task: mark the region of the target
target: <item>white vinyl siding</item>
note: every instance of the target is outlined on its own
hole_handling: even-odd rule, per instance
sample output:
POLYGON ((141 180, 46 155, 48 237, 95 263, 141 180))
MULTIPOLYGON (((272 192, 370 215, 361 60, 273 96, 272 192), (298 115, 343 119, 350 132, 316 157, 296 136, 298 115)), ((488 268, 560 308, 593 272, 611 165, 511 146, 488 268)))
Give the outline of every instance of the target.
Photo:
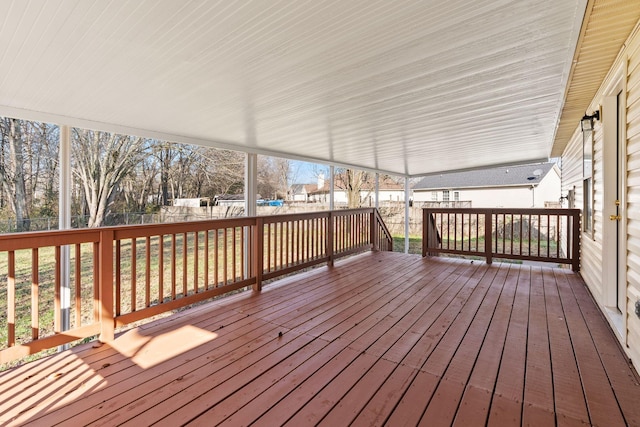
POLYGON ((640 300, 640 35, 636 34, 635 38, 630 44, 627 67, 628 78, 627 83, 627 127, 626 131, 627 143, 627 204, 626 208, 627 234, 627 339, 630 355, 636 367, 640 367, 640 320, 635 313, 635 302, 640 300))
MULTIPOLYGON (((621 261, 626 267, 626 305, 625 332, 626 350, 636 368, 640 368, 640 320, 635 313, 635 303, 640 300, 640 31, 636 31, 633 37, 626 43, 627 49, 621 53, 587 111, 598 109, 604 102, 606 88, 614 78, 615 72, 626 65, 626 95, 626 141, 622 141, 626 148, 626 201, 623 211, 623 220, 626 227, 626 253, 621 261)), ((593 239, 586 233, 582 233, 581 274, 595 299, 602 308, 605 304, 603 266, 603 221, 609 221, 609 217, 603 217, 603 196, 604 192, 603 179, 603 131, 602 122, 596 122, 594 138, 593 178, 594 194, 594 228, 593 239)), ((583 207, 582 162, 582 134, 580 130, 580 124, 576 122, 576 129, 562 156, 562 192, 564 196, 575 187, 575 207, 583 207)), ((610 111, 603 111, 602 114, 615 114, 610 111)), ((608 246, 605 250, 614 250, 608 246)))
MULTIPOLYGON (((594 232, 595 240, 590 237, 591 233, 583 233, 581 243, 581 273, 595 298, 600 302, 602 295, 602 268, 601 255, 602 247, 598 240, 598 226, 601 216, 598 204, 599 197, 595 195, 594 200, 594 208, 595 228, 594 232)), ((562 157, 562 193, 567 194, 570 190, 575 189, 575 207, 582 207, 584 199, 583 188, 583 142, 579 123, 576 123, 576 130, 562 157)), ((598 139, 600 132, 596 132, 594 147, 597 157, 602 158, 597 153, 601 145, 598 139)), ((601 179, 600 170, 594 166, 594 186, 601 179)), ((599 124, 596 124, 597 131, 599 124)))

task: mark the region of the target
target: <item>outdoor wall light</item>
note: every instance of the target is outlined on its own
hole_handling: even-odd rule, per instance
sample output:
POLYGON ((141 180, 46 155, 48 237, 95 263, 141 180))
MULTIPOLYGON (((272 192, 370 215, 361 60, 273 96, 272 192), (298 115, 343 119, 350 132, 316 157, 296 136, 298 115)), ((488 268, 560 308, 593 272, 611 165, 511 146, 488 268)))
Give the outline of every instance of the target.
POLYGON ((593 131, 594 118, 596 120, 600 120, 600 114, 599 110, 597 110, 591 115, 589 115, 585 114, 581 120, 581 124, 582 132, 586 132, 593 131))

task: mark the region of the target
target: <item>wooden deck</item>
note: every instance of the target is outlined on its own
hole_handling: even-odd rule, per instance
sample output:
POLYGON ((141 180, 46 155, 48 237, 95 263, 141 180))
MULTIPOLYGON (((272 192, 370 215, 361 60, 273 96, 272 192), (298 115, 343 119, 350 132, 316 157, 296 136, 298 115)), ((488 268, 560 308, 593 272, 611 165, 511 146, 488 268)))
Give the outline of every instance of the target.
POLYGON ((640 387, 638 377, 627 361, 579 277, 568 270, 504 264, 495 264, 377 252, 342 260, 332 268, 324 267, 267 285, 260 294, 245 293, 176 314, 119 335, 112 346, 88 344, 0 374, 0 424, 65 425, 219 425, 359 425, 458 425, 462 426, 561 425, 640 426, 640 387))

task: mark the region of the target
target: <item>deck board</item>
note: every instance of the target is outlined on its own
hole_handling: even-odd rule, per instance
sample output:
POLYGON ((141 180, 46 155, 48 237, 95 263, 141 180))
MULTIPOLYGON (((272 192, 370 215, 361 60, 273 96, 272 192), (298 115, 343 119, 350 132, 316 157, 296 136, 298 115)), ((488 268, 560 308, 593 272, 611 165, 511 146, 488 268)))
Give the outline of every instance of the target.
POLYGON ((524 396, 524 387, 527 346, 527 333, 529 313, 529 303, 531 279, 530 269, 520 269, 518 277, 512 312, 507 329, 507 333, 492 398, 488 425, 492 426, 513 425, 521 425, 524 396))
POLYGON ((0 374, 0 424, 53 425, 229 425, 355 425, 458 425, 462 426, 559 425, 640 425, 640 387, 637 374, 628 364, 614 336, 579 277, 568 270, 510 264, 487 264, 444 258, 428 258, 381 252, 357 256, 268 284, 261 293, 243 293, 190 309, 121 333, 112 345, 87 344, 0 374))
POLYGON ((559 280, 557 289, 563 302, 564 311, 570 332, 571 341, 574 348, 575 359, 579 369, 586 402, 592 423, 596 425, 625 425, 624 417, 619 409, 617 400, 611 387, 601 387, 609 381, 606 372, 596 348, 591 333, 586 324, 579 307, 572 303, 575 297, 569 288, 563 282, 559 280))
POLYGON ((525 381, 523 416, 523 425, 547 425, 554 421, 554 395, 551 360, 549 346, 549 334, 542 275, 539 267, 532 268, 529 304, 529 315, 525 381))
MULTIPOLYGON (((455 417, 466 385, 488 328, 489 323, 494 313, 496 303, 500 295, 504 281, 504 274, 500 274, 492 279, 491 285, 471 319, 471 324, 460 323, 460 327, 464 329, 464 336, 460 341, 444 372, 431 372, 443 376, 423 416, 420 424, 429 425, 451 425, 455 417)), ((507 270, 502 270, 498 273, 502 273, 507 270)), ((446 361, 444 357, 440 360, 446 361)))
POLYGON ((549 338, 552 367, 559 367, 563 369, 553 369, 553 375, 555 410, 558 415, 586 423, 590 421, 584 394, 580 392, 582 388, 579 372, 572 346, 568 328, 565 319, 565 315, 558 291, 556 280, 551 270, 544 270, 543 275, 545 299, 545 303, 547 310, 547 321, 549 329, 549 338))
POLYGON ((520 269, 513 267, 509 269, 505 283, 504 290, 501 294, 499 299, 477 359, 465 388, 459 408, 455 415, 455 424, 462 426, 469 425, 487 419, 491 402, 491 398, 496 382, 512 310, 520 269))

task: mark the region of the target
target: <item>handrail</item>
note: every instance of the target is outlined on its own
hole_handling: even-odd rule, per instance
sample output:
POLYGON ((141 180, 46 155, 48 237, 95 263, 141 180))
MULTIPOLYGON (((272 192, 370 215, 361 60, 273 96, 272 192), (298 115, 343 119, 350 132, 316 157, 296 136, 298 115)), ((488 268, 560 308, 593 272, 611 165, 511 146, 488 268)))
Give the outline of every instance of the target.
POLYGON ((374 209, 373 213, 374 217, 373 222, 378 226, 373 229, 378 229, 372 240, 374 243, 374 249, 378 250, 389 251, 393 251, 393 237, 390 231, 384 221, 378 209, 374 209))
POLYGON ((573 271, 580 271, 580 209, 513 209, 505 208, 483 209, 453 208, 424 208, 423 213, 423 243, 422 252, 423 256, 443 253, 484 257, 490 265, 493 258, 541 261, 572 265, 573 271))
POLYGON ((181 223, 158 224, 6 234, 0 236, 0 252, 8 253, 6 262, 0 261, 0 275, 6 276, 7 324, 0 326, 0 364, 67 343, 100 334, 100 341, 111 341, 117 327, 249 286, 259 291, 264 280, 271 279, 322 263, 332 264, 335 259, 366 250, 392 250, 392 237, 377 210, 369 208, 316 212, 258 217, 248 217, 181 223), (62 280, 67 247, 71 265, 71 307, 71 326, 64 331, 60 314, 64 290, 62 280), (55 315, 43 312, 43 307, 53 306, 55 315))

